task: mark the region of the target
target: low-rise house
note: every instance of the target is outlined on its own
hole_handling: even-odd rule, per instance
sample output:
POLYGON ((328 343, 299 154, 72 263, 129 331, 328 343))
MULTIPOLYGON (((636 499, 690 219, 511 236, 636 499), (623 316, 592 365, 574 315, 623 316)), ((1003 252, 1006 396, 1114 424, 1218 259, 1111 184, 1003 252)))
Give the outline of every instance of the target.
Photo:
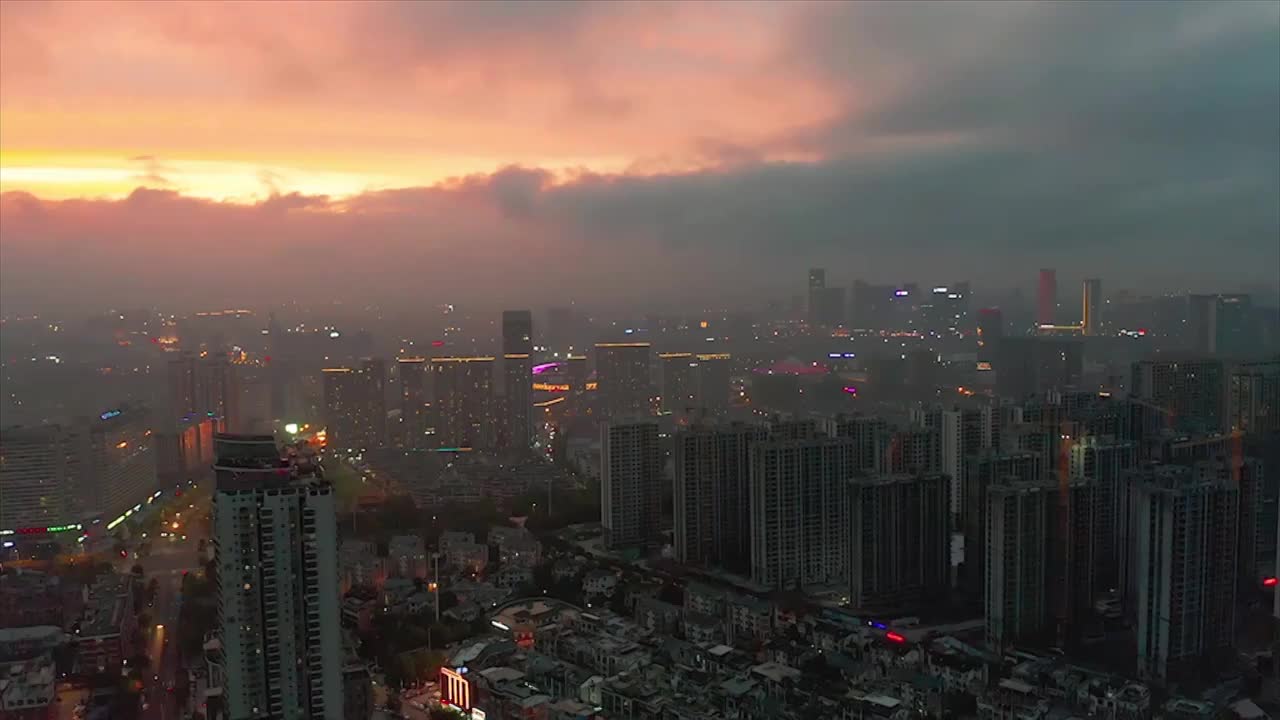
POLYGON ((403 578, 426 578, 428 573, 428 559, 423 539, 416 535, 401 535, 391 537, 388 544, 388 568, 389 574, 403 578))

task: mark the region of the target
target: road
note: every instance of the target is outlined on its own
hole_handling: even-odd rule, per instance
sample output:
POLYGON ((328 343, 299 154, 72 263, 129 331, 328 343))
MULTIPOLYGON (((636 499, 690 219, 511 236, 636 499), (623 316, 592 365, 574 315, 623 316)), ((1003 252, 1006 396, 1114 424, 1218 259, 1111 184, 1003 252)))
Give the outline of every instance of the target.
POLYGON ((186 541, 160 542, 147 557, 140 560, 147 584, 154 578, 157 582, 157 591, 151 613, 152 623, 146 634, 146 652, 151 662, 149 681, 146 686, 144 699, 147 707, 142 716, 143 720, 177 720, 185 716, 184 709, 178 707, 173 690, 178 671, 183 668, 178 630, 178 620, 181 603, 182 578, 188 572, 199 571, 198 538, 192 535, 186 541))

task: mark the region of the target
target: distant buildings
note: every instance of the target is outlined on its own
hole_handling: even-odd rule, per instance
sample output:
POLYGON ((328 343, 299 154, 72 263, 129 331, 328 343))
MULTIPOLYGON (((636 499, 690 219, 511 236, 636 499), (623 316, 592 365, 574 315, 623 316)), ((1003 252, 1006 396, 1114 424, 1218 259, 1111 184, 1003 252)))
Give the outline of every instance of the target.
POLYGON ((531 387, 531 354, 533 350, 532 335, 532 313, 527 310, 504 311, 502 315, 503 359, 503 387, 506 416, 504 425, 505 443, 514 448, 528 448, 533 438, 531 387))
POLYGON ((1228 656, 1235 632, 1236 549, 1237 537, 1231 526, 1238 514, 1239 491, 1221 479, 1196 479, 1189 467, 1160 465, 1145 475, 1136 487, 1135 527, 1137 572, 1138 670, 1143 676, 1162 681, 1181 672, 1204 677, 1210 660, 1228 656))
POLYGON ((607 342, 595 344, 596 362, 596 371, 598 386, 596 407, 603 420, 608 420, 639 415, 646 416, 651 414, 651 388, 649 363, 650 344, 646 342, 607 342))
POLYGON ((357 451, 387 446, 387 432, 386 393, 387 369, 385 361, 377 358, 366 358, 358 368, 343 367, 327 368, 322 371, 326 431, 329 447, 357 451))
POLYGON ((601 429, 601 517, 607 547, 614 548, 642 546, 651 542, 660 529, 663 488, 662 472, 663 458, 658 442, 658 428, 655 422, 641 421, 617 421, 604 424, 601 429))
POLYGON ((1096 278, 1088 278, 1083 281, 1082 302, 1082 327, 1084 336, 1093 336, 1101 334, 1102 326, 1102 297, 1101 280, 1096 278))
POLYGON ((1052 269, 1040 269, 1039 274, 1036 319, 1037 325, 1051 325, 1055 323, 1057 311, 1057 295, 1056 272, 1052 269))
POLYGON ((1265 362, 1245 363, 1233 368, 1229 380, 1228 400, 1230 429, 1250 433, 1260 434, 1280 432, 1280 357, 1265 362))
POLYGON ((942 474, 867 477, 855 480, 849 489, 850 511, 849 587, 851 604, 858 608, 894 608, 943 597, 950 585, 950 518, 947 480, 942 474))
POLYGON ((1080 383, 1083 372, 1083 356, 1079 340, 1066 338, 1032 337, 1005 337, 999 343, 993 365, 996 372, 996 388, 998 396, 1019 401, 1048 390, 1073 388, 1080 383))
POLYGON ((426 392, 427 365, 424 357, 404 357, 397 360, 400 387, 399 398, 401 428, 400 441, 405 448, 414 449, 426 448, 427 444, 426 432, 428 417, 428 404, 426 392))
POLYGON ((169 415, 174 419, 186 416, 211 413, 229 423, 238 422, 240 418, 239 407, 240 384, 235 367, 224 353, 196 353, 186 352, 168 361, 169 415))
POLYGON ((213 518, 215 561, 220 569, 217 596, 222 674, 226 680, 224 696, 230 718, 312 718, 318 720, 343 720, 343 652, 339 621, 337 534, 333 487, 282 458, 272 436, 222 435, 218 436, 213 518))
POLYGON ((434 445, 440 447, 492 448, 497 440, 496 426, 497 418, 493 388, 495 358, 491 356, 450 356, 431 358, 431 372, 433 377, 434 445))

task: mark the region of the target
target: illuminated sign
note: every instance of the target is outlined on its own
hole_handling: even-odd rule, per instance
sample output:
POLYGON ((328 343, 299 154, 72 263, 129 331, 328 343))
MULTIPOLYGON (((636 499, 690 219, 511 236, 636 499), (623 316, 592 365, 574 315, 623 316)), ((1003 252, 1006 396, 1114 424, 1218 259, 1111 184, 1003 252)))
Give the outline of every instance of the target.
POLYGON ((594 381, 590 381, 585 384, 585 389, 588 391, 598 390, 598 382, 594 381))
POLYGON ((949 288, 945 286, 933 287, 933 294, 945 294, 949 292, 949 288))
POLYGON ((562 367, 563 363, 555 362, 546 363, 533 366, 531 370, 533 374, 542 374, 551 371, 555 371, 562 367))
POLYGON ((117 410, 110 410, 100 414, 100 420, 107 420, 118 416, 122 414, 121 410, 115 409, 117 410))
POLYGON ((893 294, 897 297, 905 297, 909 295, 909 291, 905 290, 896 290, 893 294))
POLYGON ((534 391, 557 392, 567 392, 571 389, 569 384, 565 383, 554 383, 536 382, 532 384, 532 388, 534 391))
POLYGON ((290 434, 297 434, 299 430, 299 426, 298 423, 287 423, 284 427, 285 431, 290 434))
POLYGON ((976 365, 976 371, 992 371, 992 366, 989 361, 979 361, 976 365))
POLYGON ((451 705, 465 711, 471 710, 471 691, 469 682, 462 673, 451 669, 442 667, 440 673, 440 683, 441 703, 451 705))

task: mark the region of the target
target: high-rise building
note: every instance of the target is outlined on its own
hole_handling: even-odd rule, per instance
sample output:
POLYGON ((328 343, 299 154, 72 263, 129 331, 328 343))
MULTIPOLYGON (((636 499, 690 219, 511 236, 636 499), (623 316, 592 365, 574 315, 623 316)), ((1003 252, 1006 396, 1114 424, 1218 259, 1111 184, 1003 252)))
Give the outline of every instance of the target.
POLYGON ((810 294, 811 302, 816 304, 810 307, 812 320, 817 326, 831 328, 845 324, 846 310, 846 295, 844 287, 823 287, 816 289, 811 289, 810 294))
POLYGON ((1126 479, 1137 463, 1136 447, 1131 443, 1090 436, 1086 436, 1074 442, 1069 449, 1069 476, 1074 479, 1087 479, 1095 484, 1093 501, 1098 509, 1095 521, 1097 525, 1096 573, 1095 578, 1099 588, 1119 588, 1127 567, 1125 550, 1129 539, 1129 484, 1126 479))
POLYGON ((426 433, 428 404, 425 390, 426 378, 426 360, 422 357, 403 357, 398 359, 398 370, 400 387, 401 441, 404 447, 410 449, 420 449, 428 446, 426 433))
POLYGON ((810 268, 808 275, 808 303, 806 308, 809 324, 818 325, 823 301, 822 296, 826 288, 825 275, 825 269, 819 268, 810 268))
POLYGON ((504 311, 502 316, 503 344, 503 385, 506 420, 505 424, 506 444, 514 448, 522 449, 530 447, 534 436, 531 391, 531 355, 533 351, 532 334, 532 313, 527 310, 504 311))
POLYGON ((282 458, 272 435, 219 435, 216 439, 216 486, 213 502, 213 538, 218 572, 216 589, 220 659, 226 683, 223 696, 231 719, 341 720, 343 711, 342 680, 343 651, 340 625, 335 497, 333 488, 324 480, 317 466, 282 458))
POLYGON ((95 516, 110 520, 131 507, 148 499, 157 487, 156 434, 151 430, 151 414, 140 408, 124 407, 103 412, 99 417, 81 418, 62 424, 27 427, 17 426, 0 430, 0 529, 13 530, 66 526, 95 516))
POLYGON ((751 508, 752 580, 768 587, 816 584, 843 584, 848 570, 848 480, 855 475, 855 444, 850 438, 831 438, 812 435, 807 438, 791 440, 774 439, 756 444, 752 450, 751 485, 751 508))
POLYGON ((849 439, 853 444, 853 468, 855 472, 874 475, 886 472, 889 461, 888 453, 892 439, 887 422, 882 417, 860 414, 844 414, 823 420, 821 429, 831 437, 849 439))
POLYGON ((1280 432, 1280 357, 1266 362, 1244 363, 1233 368, 1229 383, 1229 415, 1230 429, 1247 433, 1260 434, 1280 432))
POLYGON ((1084 336, 1092 336, 1101 334, 1102 325, 1101 320, 1102 299, 1101 294, 1101 280, 1096 278, 1084 279, 1082 297, 1082 327, 1084 336))
POLYGON ((496 440, 493 383, 495 358, 491 356, 449 356, 432 358, 434 433, 433 443, 439 447, 490 448, 496 440))
POLYGON ((1051 632, 1052 574, 1049 567, 1056 485, 1052 483, 1018 483, 992 485, 988 493, 985 593, 987 645, 999 651, 1019 643, 1033 643, 1047 638, 1051 632))
POLYGON ((238 422, 240 417, 238 407, 240 389, 236 369, 225 354, 219 353, 214 354, 204 353, 198 356, 190 351, 168 360, 169 414, 176 418, 198 414, 212 414, 230 423, 238 422))
POLYGON ((1260 532, 1260 508, 1264 489, 1263 480, 1263 463, 1255 458, 1233 456, 1215 458, 1197 462, 1192 466, 1195 478, 1199 481, 1215 480, 1227 487, 1234 488, 1238 495, 1238 513, 1227 527, 1233 528, 1237 536, 1236 548, 1238 584, 1242 590, 1255 587, 1260 578, 1256 562, 1260 534, 1270 535, 1270 529, 1260 532))
POLYGON ((1109 534, 1112 527, 1114 507, 1109 489, 1097 480, 1090 478, 1070 479, 1065 507, 1068 515, 1065 525, 1066 536, 1055 540, 1065 543, 1057 556, 1065 566, 1066 572, 1056 568, 1053 574, 1057 584, 1054 592, 1059 620, 1066 624, 1061 635, 1065 640, 1075 640, 1082 636, 1081 625, 1091 616, 1096 596, 1115 586, 1108 583, 1107 571, 1114 566, 1113 548, 1109 534))
POLYGON ((975 597, 982 591, 987 575, 986 565, 988 554, 987 546, 989 521, 988 515, 989 505, 988 496, 990 488, 1000 484, 1042 482, 1048 477, 1041 456, 1032 452, 1001 452, 985 451, 968 459, 963 468, 964 475, 962 500, 965 505, 962 527, 964 532, 964 588, 975 597))
POLYGON ((950 534, 948 484, 944 475, 935 474, 864 477, 854 480, 849 489, 851 527, 849 557, 850 602, 856 608, 897 607, 937 599, 945 594, 950 582, 950 534))
POLYGON ((387 445, 386 394, 387 367, 385 361, 377 358, 365 358, 358 368, 342 367, 322 369, 326 430, 329 446, 345 450, 360 451, 387 445))
POLYGON ((912 425, 908 427, 896 429, 891 433, 888 454, 888 473, 894 475, 908 474, 913 475, 942 473, 940 431, 919 425, 912 425))
POLYGON ((176 418, 195 413, 199 400, 197 365, 198 358, 194 353, 184 352, 168 360, 168 389, 169 415, 176 418))
POLYGON ((731 356, 727 353, 702 353, 694 355, 694 359, 697 364, 695 371, 696 402, 700 411, 714 415, 722 413, 728 408, 731 388, 731 356))
POLYGON ((605 420, 651 414, 651 391, 649 357, 650 344, 646 342, 605 342, 596 344, 597 410, 605 420))
POLYGON ((995 438, 993 427, 998 417, 991 405, 977 408, 965 409, 958 408, 942 411, 940 420, 941 456, 941 471, 948 476, 950 488, 950 507, 958 522, 963 522, 967 508, 964 501, 965 465, 971 457, 993 447, 995 438))
POLYGON ((1232 525, 1239 513, 1239 492, 1230 483, 1216 478, 1198 479, 1188 466, 1157 466, 1147 471, 1137 485, 1135 514, 1138 671, 1145 677, 1163 680, 1184 672, 1192 676, 1206 677, 1203 662, 1229 656, 1233 640, 1237 561, 1237 536, 1232 525))
POLYGON ((662 471, 663 461, 656 423, 638 419, 634 421, 622 420, 606 423, 601 428, 601 516, 606 546, 612 548, 643 546, 654 541, 660 529, 663 488, 662 471))
POLYGON ((1037 310, 1036 319, 1037 325, 1050 325, 1055 324, 1057 311, 1057 297, 1056 272, 1052 269, 1040 269, 1039 274, 1039 280, 1037 296, 1037 310))
POLYGON ((1223 431, 1226 417, 1227 379, 1223 363, 1219 360, 1147 360, 1133 363, 1130 391, 1134 398, 1151 404, 1168 414, 1168 424, 1178 432, 1210 433, 1223 431))
POLYGON ((768 428, 759 426, 735 423, 722 426, 695 426, 676 435, 674 449, 673 495, 676 559, 685 564, 721 567, 731 572, 746 575, 750 570, 751 553, 750 534, 750 487, 751 446, 768 438, 768 428))

